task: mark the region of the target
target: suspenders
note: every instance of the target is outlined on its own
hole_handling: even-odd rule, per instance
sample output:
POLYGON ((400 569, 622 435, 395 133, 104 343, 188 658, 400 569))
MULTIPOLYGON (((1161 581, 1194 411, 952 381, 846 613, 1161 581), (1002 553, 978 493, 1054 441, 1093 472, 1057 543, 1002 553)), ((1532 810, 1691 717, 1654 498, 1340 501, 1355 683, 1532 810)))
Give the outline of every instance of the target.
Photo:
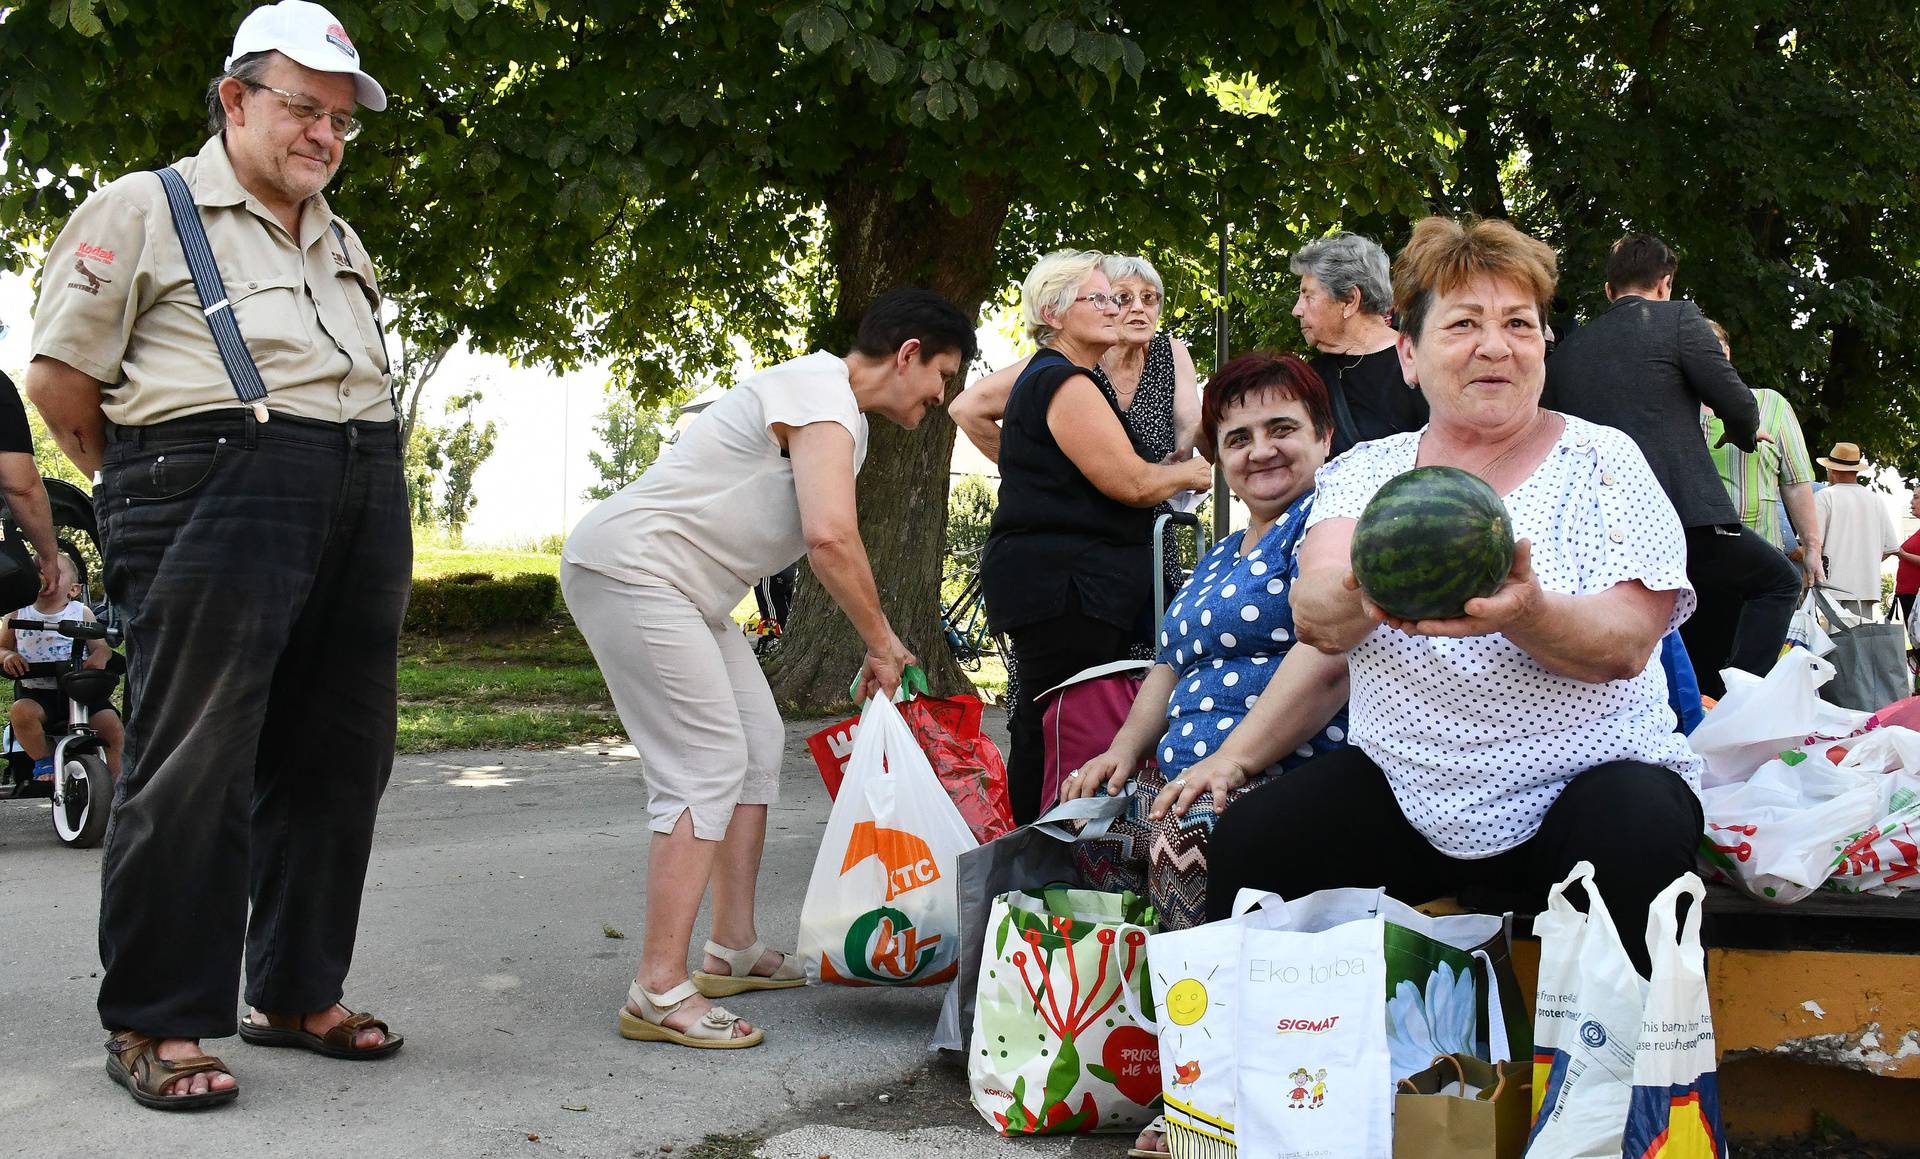
MULTIPOLYGON (((198 297, 223 364, 238 398, 251 409, 257 421, 265 423, 270 418, 265 402, 268 391, 241 334, 198 211, 184 178, 175 168, 167 167, 155 170, 165 189, 174 225, 181 242, 198 297)), ((337 220, 329 223, 344 252, 346 248, 343 228, 337 220)))

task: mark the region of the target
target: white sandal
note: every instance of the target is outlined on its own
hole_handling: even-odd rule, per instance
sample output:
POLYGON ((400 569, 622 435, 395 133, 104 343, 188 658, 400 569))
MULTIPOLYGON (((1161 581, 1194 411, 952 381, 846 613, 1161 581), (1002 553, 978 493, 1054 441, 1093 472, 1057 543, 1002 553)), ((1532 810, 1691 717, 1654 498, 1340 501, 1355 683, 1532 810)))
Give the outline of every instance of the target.
POLYGON ((755 975, 751 972, 768 948, 759 940, 746 949, 734 950, 709 939, 704 946, 704 952, 727 963, 729 973, 720 975, 698 970, 692 974, 692 980, 701 994, 709 998, 729 997, 749 991, 783 989, 806 985, 806 975, 794 955, 783 952, 780 966, 770 975, 755 975))
POLYGON ((651 994, 634 981, 629 992, 629 1006, 642 1012, 638 1015, 625 1006, 619 1013, 619 1033, 629 1040, 662 1041, 699 1049, 736 1049, 756 1046, 762 1042, 765 1032, 757 1028, 742 1037, 733 1033, 740 1016, 715 1005, 684 1032, 663 1024, 685 1001, 697 994, 697 986, 690 980, 681 983, 664 994, 651 994))

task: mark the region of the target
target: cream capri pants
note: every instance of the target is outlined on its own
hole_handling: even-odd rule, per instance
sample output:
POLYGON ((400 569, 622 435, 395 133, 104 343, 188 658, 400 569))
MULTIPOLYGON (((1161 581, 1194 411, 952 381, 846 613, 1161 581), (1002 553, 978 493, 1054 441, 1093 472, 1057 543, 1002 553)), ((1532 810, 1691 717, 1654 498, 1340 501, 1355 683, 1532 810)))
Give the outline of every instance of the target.
POLYGON ((769 686, 743 633, 733 623, 708 623, 685 594, 672 587, 635 584, 563 560, 560 571, 563 596, 603 675, 620 718, 644 765, 651 830, 671 833, 683 812, 691 810, 694 836, 715 841, 724 838, 736 804, 771 804, 778 799, 778 777, 786 734, 769 686))

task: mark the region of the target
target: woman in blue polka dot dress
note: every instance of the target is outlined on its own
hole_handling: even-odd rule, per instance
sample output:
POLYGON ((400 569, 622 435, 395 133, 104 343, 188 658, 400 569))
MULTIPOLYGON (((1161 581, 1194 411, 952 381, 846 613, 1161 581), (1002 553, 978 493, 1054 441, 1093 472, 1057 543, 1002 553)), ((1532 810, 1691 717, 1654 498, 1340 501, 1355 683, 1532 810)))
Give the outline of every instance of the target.
POLYGON ((1158 634, 1158 660, 1109 750, 1067 778, 1062 798, 1130 792, 1130 809, 1104 837, 1079 843, 1078 856, 1090 887, 1132 890, 1150 895, 1164 929, 1184 928, 1203 920, 1207 888, 1206 847, 1218 809, 1288 767, 1343 744, 1345 737, 1346 664, 1308 648, 1295 650, 1289 590, 1297 570, 1294 556, 1312 508, 1314 474, 1326 459, 1332 428, 1331 406, 1322 380, 1293 355, 1253 353, 1229 362, 1208 382, 1202 402, 1202 449, 1223 466, 1230 489, 1250 510, 1250 527, 1224 539, 1203 557, 1169 608, 1158 634))

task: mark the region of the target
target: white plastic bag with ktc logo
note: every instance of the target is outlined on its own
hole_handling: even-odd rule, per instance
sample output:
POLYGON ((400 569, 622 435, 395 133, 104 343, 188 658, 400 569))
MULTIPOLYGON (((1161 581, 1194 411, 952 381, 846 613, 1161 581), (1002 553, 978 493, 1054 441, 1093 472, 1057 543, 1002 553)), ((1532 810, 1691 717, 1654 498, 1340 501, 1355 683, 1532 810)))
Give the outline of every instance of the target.
POLYGON ((1526 1153, 1532 1159, 1619 1159, 1633 1087, 1636 1055, 1649 985, 1633 966, 1606 906, 1593 886, 1593 864, 1583 861, 1549 893, 1547 909, 1534 920, 1541 947, 1536 1009, 1533 1091, 1535 1118, 1526 1153), (1584 914, 1566 898, 1567 889, 1578 883, 1588 903, 1584 914))
POLYGON ((799 951, 811 981, 861 986, 918 986, 950 981, 956 974, 959 946, 955 870, 958 855, 978 845, 970 829, 942 786, 907 724, 890 701, 877 695, 866 704, 812 874, 801 917, 799 951))

